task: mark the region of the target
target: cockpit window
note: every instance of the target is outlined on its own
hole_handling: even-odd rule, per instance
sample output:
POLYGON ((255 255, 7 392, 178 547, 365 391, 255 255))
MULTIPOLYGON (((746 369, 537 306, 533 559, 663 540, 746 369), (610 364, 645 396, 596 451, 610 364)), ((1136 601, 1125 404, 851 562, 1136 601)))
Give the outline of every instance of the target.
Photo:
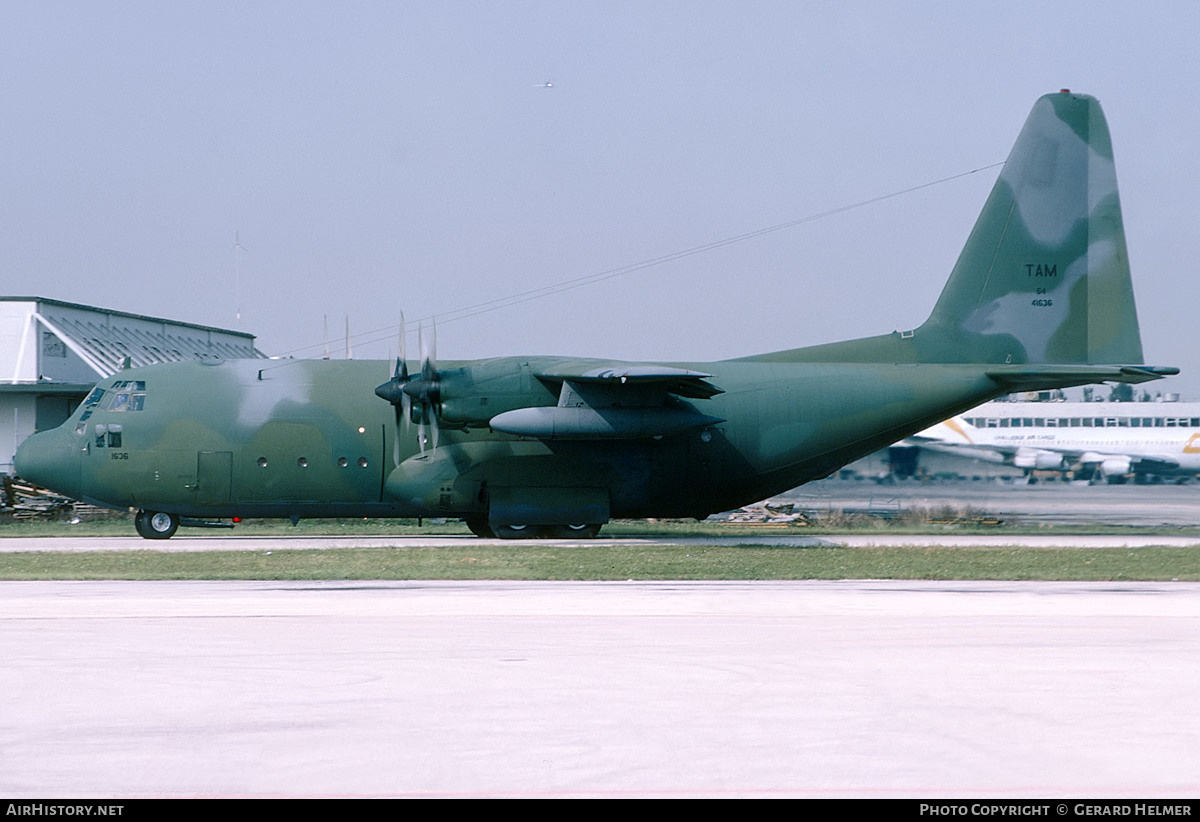
POLYGON ((86 422, 96 410, 115 412, 140 411, 144 409, 146 392, 144 380, 118 380, 106 388, 95 386, 82 403, 83 411, 75 430, 77 434, 83 433, 86 422))
POLYGON ((117 381, 110 386, 99 400, 98 405, 101 409, 118 412, 137 410, 143 410, 145 394, 145 381, 117 381))
POLYGON ((94 388, 85 400, 84 405, 88 411, 96 409, 119 412, 140 410, 144 409, 145 391, 145 381, 117 381, 107 388, 94 388))

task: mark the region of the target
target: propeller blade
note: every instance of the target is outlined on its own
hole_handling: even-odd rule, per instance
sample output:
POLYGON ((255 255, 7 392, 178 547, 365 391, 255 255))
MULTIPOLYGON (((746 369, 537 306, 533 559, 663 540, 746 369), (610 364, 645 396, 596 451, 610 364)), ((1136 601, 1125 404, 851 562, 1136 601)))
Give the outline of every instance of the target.
POLYGON ((439 401, 440 389, 436 357, 436 323, 432 322, 430 330, 427 335, 423 322, 419 327, 419 343, 421 351, 421 374, 409 381, 405 386, 404 393, 420 403, 418 439, 423 454, 427 445, 436 450, 439 435, 437 415, 437 405, 439 401))
POLYGON ((400 319, 396 369, 395 374, 398 381, 402 383, 408 381, 408 370, 406 352, 406 331, 404 314, 401 312, 400 319))
POLYGON ((410 379, 408 369, 406 354, 406 331, 404 315, 401 311, 398 339, 397 357, 391 379, 376 389, 376 394, 394 405, 393 455, 394 466, 399 466, 401 453, 400 446, 402 435, 407 436, 411 425, 410 411, 411 407, 411 399, 404 389, 410 379))
POLYGON ((421 351, 421 375, 423 379, 431 383, 435 381, 437 372, 436 355, 436 324, 434 323, 427 338, 423 324, 419 327, 419 336, 421 351))

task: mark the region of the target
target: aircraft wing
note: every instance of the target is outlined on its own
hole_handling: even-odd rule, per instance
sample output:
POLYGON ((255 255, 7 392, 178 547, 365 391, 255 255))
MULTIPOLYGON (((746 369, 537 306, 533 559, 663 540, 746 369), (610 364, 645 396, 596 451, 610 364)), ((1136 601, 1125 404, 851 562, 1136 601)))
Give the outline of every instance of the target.
POLYGON ((905 440, 905 444, 915 445, 930 451, 999 464, 1009 464, 1019 468, 1058 469, 1067 461, 1076 461, 1081 452, 1056 446, 1038 445, 1021 445, 989 442, 981 443, 916 435, 905 440))
POLYGON ((1133 458, 1137 464, 1148 471, 1153 472, 1161 472, 1165 473, 1177 471, 1182 467, 1180 461, 1170 456, 1162 455, 1146 455, 1133 458))
POLYGON ((561 384, 558 406, 543 406, 515 409, 496 415, 489 423, 492 429, 500 432, 543 439, 632 439, 664 436, 723 422, 722 418, 706 415, 677 399, 707 399, 724 392, 707 381, 711 374, 676 367, 647 364, 625 364, 573 366, 569 363, 539 371, 537 378, 546 383, 561 384))
POLYGON ((618 389, 622 386, 636 386, 656 388, 683 397, 697 399, 706 399, 725 392, 707 381, 713 375, 693 370, 654 364, 618 363, 598 367, 590 364, 580 367, 573 367, 569 364, 553 367, 538 374, 539 379, 553 382, 610 386, 618 389))
POLYGON ((1011 454, 1004 451, 976 441, 974 428, 960 417, 954 417, 923 430, 901 441, 899 445, 920 448, 949 455, 980 460, 993 463, 1002 463, 1011 458, 1011 454))
POLYGON ((952 456, 979 460, 985 462, 1001 464, 1011 461, 1015 455, 1015 450, 1011 451, 1007 449, 931 440, 925 440, 913 437, 902 442, 905 444, 918 446, 929 451, 941 453, 952 456))

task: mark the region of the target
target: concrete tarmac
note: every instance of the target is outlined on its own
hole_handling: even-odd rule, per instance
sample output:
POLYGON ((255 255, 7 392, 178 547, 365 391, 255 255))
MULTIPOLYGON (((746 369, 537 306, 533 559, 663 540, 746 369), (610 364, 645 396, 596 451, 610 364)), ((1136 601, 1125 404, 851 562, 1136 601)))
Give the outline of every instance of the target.
POLYGON ((1194 797, 1200 793, 1200 713, 1195 710, 1196 659, 1200 659, 1200 585, 1187 583, 846 582, 593 583, 513 582, 2 582, 0 590, 0 795, 11 797, 842 797, 1194 797))
POLYGON ((801 509, 821 515, 839 511, 884 514, 948 509, 965 514, 994 516, 1016 524, 1146 526, 1200 526, 1200 484, 1120 485, 1091 485, 1081 482, 1042 481, 1030 486, 1022 481, 930 481, 902 480, 889 484, 863 480, 832 479, 807 484, 784 496, 786 501, 797 503, 801 509))

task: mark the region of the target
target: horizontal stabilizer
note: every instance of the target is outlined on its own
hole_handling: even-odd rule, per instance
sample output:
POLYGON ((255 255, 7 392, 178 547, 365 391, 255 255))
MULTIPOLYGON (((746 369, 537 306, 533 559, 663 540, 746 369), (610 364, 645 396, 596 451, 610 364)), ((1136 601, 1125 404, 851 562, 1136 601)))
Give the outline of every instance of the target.
POLYGON ((1140 383, 1178 374, 1179 368, 1135 365, 1049 365, 1023 365, 999 366, 988 370, 988 376, 1010 392, 1044 390, 1104 382, 1140 383))

